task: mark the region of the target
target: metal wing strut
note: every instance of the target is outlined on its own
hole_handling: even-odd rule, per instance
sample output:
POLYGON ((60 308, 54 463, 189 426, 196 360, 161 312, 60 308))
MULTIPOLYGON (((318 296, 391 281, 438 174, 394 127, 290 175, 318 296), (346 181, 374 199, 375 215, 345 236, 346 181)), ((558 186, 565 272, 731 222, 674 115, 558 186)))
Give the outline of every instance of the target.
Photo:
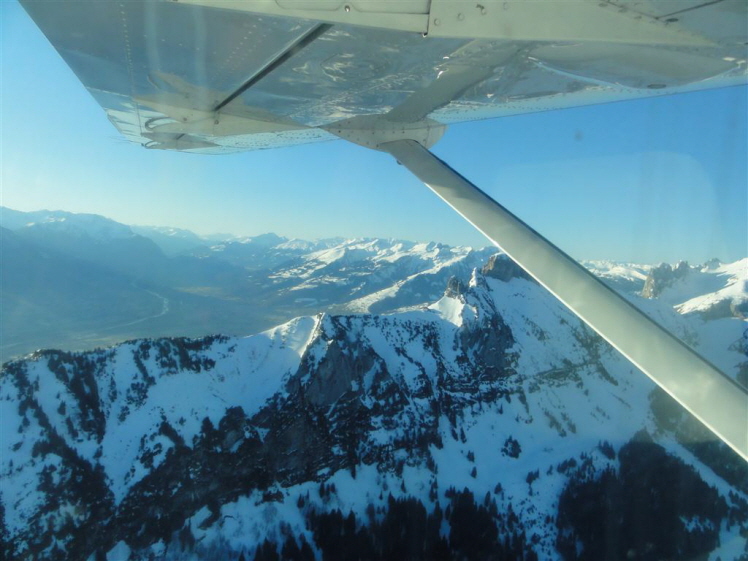
POLYGON ((748 460, 748 392, 635 307, 579 264, 463 177, 417 142, 412 140, 398 140, 381 144, 378 148, 391 154, 543 286, 746 460, 748 460))

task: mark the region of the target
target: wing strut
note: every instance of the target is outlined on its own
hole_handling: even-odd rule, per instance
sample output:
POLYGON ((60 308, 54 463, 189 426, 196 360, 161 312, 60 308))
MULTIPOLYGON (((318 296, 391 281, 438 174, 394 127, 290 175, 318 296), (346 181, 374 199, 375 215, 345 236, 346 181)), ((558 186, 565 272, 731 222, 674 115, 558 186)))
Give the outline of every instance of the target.
POLYGON ((543 286, 739 454, 748 461, 748 392, 635 307, 579 264, 479 189, 414 140, 397 140, 381 144, 378 148, 391 154, 543 286))

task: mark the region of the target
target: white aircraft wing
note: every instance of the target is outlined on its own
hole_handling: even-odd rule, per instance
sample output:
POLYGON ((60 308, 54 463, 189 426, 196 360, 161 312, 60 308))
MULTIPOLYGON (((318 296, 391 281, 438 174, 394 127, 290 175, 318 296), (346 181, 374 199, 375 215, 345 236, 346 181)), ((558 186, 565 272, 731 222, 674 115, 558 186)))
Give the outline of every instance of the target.
POLYGON ((234 152, 334 139, 330 129, 337 121, 392 112, 389 118, 409 123, 428 117, 438 125, 742 83, 746 80, 746 2, 742 0, 703 1, 697 0, 541 0, 478 1, 412 0, 391 1, 285 0, 76 1, 20 0, 26 10, 125 137, 148 147, 210 153, 234 152))

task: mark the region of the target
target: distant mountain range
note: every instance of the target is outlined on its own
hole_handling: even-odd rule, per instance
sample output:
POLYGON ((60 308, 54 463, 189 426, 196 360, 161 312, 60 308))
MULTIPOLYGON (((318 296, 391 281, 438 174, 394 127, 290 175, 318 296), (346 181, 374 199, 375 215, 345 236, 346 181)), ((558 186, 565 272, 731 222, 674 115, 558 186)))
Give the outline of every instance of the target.
POLYGON ((210 240, 180 229, 129 227, 99 216, 52 211, 25 213, 3 208, 0 212, 3 261, 0 296, 4 319, 0 324, 0 359, 4 360, 42 348, 89 349, 136 337, 155 336, 201 336, 207 333, 246 335, 267 329, 302 314, 334 309, 365 308, 360 299, 389 288, 373 305, 382 312, 404 305, 424 305, 439 297, 450 275, 466 277, 495 251, 380 240, 291 240, 270 234, 250 238, 210 240))
MULTIPOLYGON (((127 226, 100 216, 56 211, 21 212, 0 207, 3 261, 0 297, 4 317, 0 325, 0 361, 41 348, 87 349, 141 336, 201 336, 209 332, 247 336, 298 316, 322 311, 386 313, 423 307, 439 298, 451 276, 467 283, 473 269, 483 267, 496 248, 475 249, 438 244, 376 239, 304 241, 268 234, 252 237, 201 237, 187 230, 162 227, 127 226)), ((701 267, 585 262, 587 267, 622 293, 658 299, 686 314, 732 317, 746 314, 746 259, 732 264, 709 263, 701 267)))
MULTIPOLYGON (((0 467, 0 547, 7 559, 330 559, 738 559, 748 551, 748 466, 505 257, 498 255, 471 271, 465 280, 451 276, 431 305, 416 304, 426 293, 407 292, 407 311, 390 314, 321 314, 301 317, 252 337, 151 338, 84 353, 44 351, 4 364, 0 387, 3 434, 0 467)), ((368 239, 308 249, 268 276, 268 284, 299 298, 338 298, 338 305, 362 308, 395 297, 418 278, 467 261, 469 250, 368 239), (361 294, 376 295, 383 285, 395 291, 367 302, 361 294)), ((741 319, 678 314, 668 302, 632 297, 732 376, 745 380, 746 358, 741 319)), ((659 297, 681 290, 693 302, 692 293, 680 286, 681 276, 730 282, 732 267, 716 267, 660 275, 659 297)), ((600 264, 601 275, 648 284, 642 267, 600 264)))

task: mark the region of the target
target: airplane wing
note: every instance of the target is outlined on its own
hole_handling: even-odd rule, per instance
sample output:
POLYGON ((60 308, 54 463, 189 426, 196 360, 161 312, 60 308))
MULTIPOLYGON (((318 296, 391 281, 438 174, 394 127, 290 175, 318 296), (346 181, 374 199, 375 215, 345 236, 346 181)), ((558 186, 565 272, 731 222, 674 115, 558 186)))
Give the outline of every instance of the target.
POLYGON ((567 255, 428 151, 450 123, 747 83, 748 3, 743 0, 234 0, 76 1, 20 0, 25 8, 124 136, 149 148, 215 153, 275 147, 340 138, 390 153, 632 362, 748 461, 748 392, 597 279, 567 255))
POLYGON ((146 147, 216 154, 336 139, 335 124, 356 117, 389 114, 389 119, 409 123, 427 119, 439 125, 743 83, 746 79, 746 2, 742 0, 524 0, 520 1, 374 0, 198 0, 123 2, 104 0, 96 2, 20 0, 23 6, 125 137, 146 147))

